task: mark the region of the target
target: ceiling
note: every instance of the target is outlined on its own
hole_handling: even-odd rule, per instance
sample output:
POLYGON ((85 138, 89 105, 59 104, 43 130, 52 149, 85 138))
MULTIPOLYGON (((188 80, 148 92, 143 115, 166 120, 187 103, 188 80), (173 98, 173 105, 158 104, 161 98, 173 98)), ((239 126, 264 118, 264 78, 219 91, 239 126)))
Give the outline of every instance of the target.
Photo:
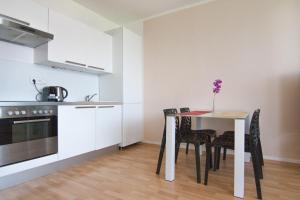
POLYGON ((186 7, 203 3, 210 1, 211 0, 73 0, 76 2, 91 10, 104 17, 118 24, 124 24, 135 21, 151 17, 174 10, 186 7))

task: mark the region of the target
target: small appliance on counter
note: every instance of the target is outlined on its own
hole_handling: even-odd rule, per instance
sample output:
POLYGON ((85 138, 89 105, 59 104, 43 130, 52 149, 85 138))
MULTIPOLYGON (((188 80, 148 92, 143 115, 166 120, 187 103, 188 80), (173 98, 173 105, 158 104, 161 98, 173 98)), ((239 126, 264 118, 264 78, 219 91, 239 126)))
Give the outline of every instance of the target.
POLYGON ((49 87, 44 87, 42 93, 42 101, 48 101, 59 102, 63 102, 66 97, 67 99, 68 93, 68 92, 65 88, 58 86, 47 86, 49 87))

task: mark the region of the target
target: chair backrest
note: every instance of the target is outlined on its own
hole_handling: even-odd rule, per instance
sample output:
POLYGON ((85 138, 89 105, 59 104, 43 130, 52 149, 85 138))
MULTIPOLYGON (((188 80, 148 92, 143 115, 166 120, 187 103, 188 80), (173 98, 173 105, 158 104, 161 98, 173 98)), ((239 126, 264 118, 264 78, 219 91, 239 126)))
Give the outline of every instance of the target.
MULTIPOLYGON (((191 117, 182 117, 181 120, 180 129, 180 133, 181 131, 182 136, 189 134, 191 129, 191 117)), ((185 108, 180 108, 180 112, 182 113, 186 112, 190 112, 190 109, 187 107, 183 107, 185 108)))
POLYGON ((260 135, 259 124, 260 109, 256 109, 258 110, 255 110, 252 116, 251 122, 250 125, 250 144, 253 145, 255 146, 253 147, 256 147, 258 143, 260 135))
MULTIPOLYGON (((177 114, 177 109, 175 108, 168 108, 170 109, 165 109, 163 110, 164 114, 165 123, 164 124, 164 134, 166 134, 166 119, 167 115, 177 114)), ((179 132, 179 117, 175 117, 176 127, 175 127, 176 129, 175 130, 177 135, 179 132)))

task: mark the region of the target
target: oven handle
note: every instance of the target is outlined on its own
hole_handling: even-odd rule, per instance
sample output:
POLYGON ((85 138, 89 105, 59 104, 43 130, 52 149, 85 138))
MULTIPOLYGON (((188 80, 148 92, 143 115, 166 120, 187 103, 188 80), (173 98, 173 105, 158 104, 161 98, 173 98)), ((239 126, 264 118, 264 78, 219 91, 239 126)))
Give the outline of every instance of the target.
POLYGON ((49 118, 45 118, 47 119, 41 119, 33 120, 29 120, 15 121, 12 123, 17 124, 32 123, 41 122, 47 122, 52 120, 49 118))

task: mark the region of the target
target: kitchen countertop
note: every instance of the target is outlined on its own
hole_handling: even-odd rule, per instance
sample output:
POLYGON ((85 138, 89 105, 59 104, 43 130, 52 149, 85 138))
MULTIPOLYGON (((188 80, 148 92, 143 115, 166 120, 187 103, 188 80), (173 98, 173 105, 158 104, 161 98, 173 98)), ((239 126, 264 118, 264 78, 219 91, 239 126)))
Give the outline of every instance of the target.
POLYGON ((105 101, 101 102, 87 102, 83 101, 71 102, 46 102, 28 101, 0 101, 0 106, 30 106, 47 105, 52 105, 63 106, 68 105, 72 106, 73 105, 83 105, 81 106, 88 105, 122 105, 122 103, 120 102, 105 101))

